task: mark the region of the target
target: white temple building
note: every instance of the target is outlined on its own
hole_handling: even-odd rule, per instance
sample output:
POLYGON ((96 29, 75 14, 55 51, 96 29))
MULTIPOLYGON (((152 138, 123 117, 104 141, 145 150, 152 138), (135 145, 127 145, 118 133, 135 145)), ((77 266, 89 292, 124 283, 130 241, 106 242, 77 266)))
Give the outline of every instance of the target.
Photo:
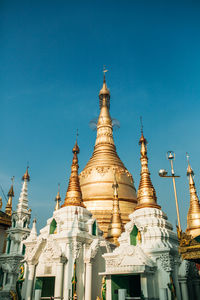
MULTIPOLYGON (((1 292, 0 290, 0 299, 9 299, 8 296, 10 294, 10 290, 14 295, 16 292, 16 284, 20 271, 20 264, 24 257, 25 251, 26 250, 23 241, 29 236, 30 232, 29 226, 31 217, 31 211, 28 206, 28 183, 30 179, 27 167, 27 169, 22 179, 23 181, 21 192, 18 202, 17 209, 12 214, 12 223, 11 227, 7 231, 7 236, 6 251, 0 257, 0 265, 3 271, 4 276, 3 279, 3 287, 1 292)), ((9 192, 8 197, 14 197, 13 185, 12 188, 9 192)))
POLYGON ((23 298, 27 300, 38 300, 42 297, 59 297, 66 300, 71 299, 80 299, 91 300, 96 298, 101 295, 101 277, 97 274, 103 271, 105 263, 102 255, 110 251, 110 243, 102 237, 102 233, 98 228, 96 221, 83 204, 78 175, 78 161, 77 154, 80 152, 77 143, 73 149, 73 160, 71 168, 71 174, 64 204, 60 208, 60 196, 59 191, 56 200, 56 206, 52 217, 47 220, 47 224, 44 228, 40 230, 40 234, 37 236, 35 226, 35 222, 29 238, 25 241, 26 249, 25 261, 27 265, 27 268, 23 298))
POLYGON ((138 200, 138 204, 130 216, 130 222, 125 225, 125 230, 118 239, 120 246, 115 249, 112 253, 103 254, 106 264, 105 271, 100 274, 106 276, 106 300, 145 299, 154 299, 165 300, 169 299, 188 300, 200 299, 199 276, 195 264, 186 261, 182 261, 178 251, 178 239, 176 234, 172 231, 173 229, 165 214, 157 203, 156 193, 151 181, 148 166, 147 150, 146 146, 147 142, 142 133, 140 141, 141 147, 141 178, 137 196, 138 200))

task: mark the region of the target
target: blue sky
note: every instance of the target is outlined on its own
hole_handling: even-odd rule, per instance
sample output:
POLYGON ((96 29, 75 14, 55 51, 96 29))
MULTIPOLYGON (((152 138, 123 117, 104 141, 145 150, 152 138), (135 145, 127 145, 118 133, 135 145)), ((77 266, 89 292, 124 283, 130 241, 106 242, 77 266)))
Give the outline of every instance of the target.
POLYGON ((104 64, 108 68, 107 83, 111 93, 111 116, 120 120, 120 129, 113 133, 119 156, 132 174, 137 188, 139 183, 140 171, 140 156, 138 142, 140 135, 140 115, 143 117, 144 133, 148 141, 149 166, 152 180, 158 196, 158 201, 174 226, 176 222, 176 215, 172 181, 159 178, 158 171, 161 167, 169 170, 169 163, 166 159, 166 152, 173 149, 176 153, 175 170, 181 177, 177 181, 177 189, 181 215, 181 222, 185 230, 189 200, 188 181, 186 177, 187 160, 185 156, 186 150, 190 155, 190 161, 195 173, 196 188, 199 192, 200 166, 199 148, 200 144, 199 134, 200 122, 199 114, 200 108, 200 1, 49 1, 24 1, 0 1, 0 34, 1 38, 0 53, 0 136, 1 145, 0 166, 0 183, 7 193, 11 176, 15 175, 15 189, 14 208, 17 203, 21 187, 21 178, 29 160, 31 180, 29 187, 29 203, 32 210, 32 215, 38 218, 38 228, 44 226, 48 217, 52 215, 58 182, 61 182, 61 194, 63 201, 67 187, 72 157, 71 151, 75 140, 76 129, 79 128, 80 162, 81 171, 92 154, 96 133, 89 128, 89 121, 99 115, 98 93, 102 85, 102 70, 104 64))

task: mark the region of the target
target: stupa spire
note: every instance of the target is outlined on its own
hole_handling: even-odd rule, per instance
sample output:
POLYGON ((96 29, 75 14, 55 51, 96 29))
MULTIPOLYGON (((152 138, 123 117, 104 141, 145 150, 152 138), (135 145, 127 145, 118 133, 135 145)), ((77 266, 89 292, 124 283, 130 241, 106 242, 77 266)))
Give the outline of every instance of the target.
POLYGON ((113 205, 112 201, 113 193, 112 187, 114 172, 120 175, 118 179, 120 187, 119 196, 119 201, 121 209, 121 218, 124 225, 129 220, 128 216, 135 206, 137 202, 135 189, 132 176, 126 168, 117 153, 113 137, 113 122, 110 115, 110 92, 107 87, 105 73, 108 71, 104 69, 103 86, 99 93, 99 97, 100 111, 96 127, 97 127, 97 134, 93 154, 85 167, 79 176, 81 189, 84 203, 89 211, 91 211, 93 215, 97 220, 100 228, 104 233, 107 236, 109 226, 112 213, 113 205))
POLYGON ((34 218, 33 221, 32 228, 30 234, 30 238, 31 238, 34 239, 32 238, 37 238, 37 233, 36 222, 36 218, 34 218))
POLYGON ((10 216, 12 215, 12 199, 14 196, 14 191, 13 187, 14 181, 14 176, 10 179, 12 180, 12 184, 9 191, 7 197, 8 195, 8 199, 7 204, 5 209, 5 213, 10 216))
POLYGON ((116 173, 114 173, 114 182, 112 186, 113 190, 113 211, 112 213, 110 226, 108 228, 108 232, 107 239, 117 245, 119 245, 118 239, 122 232, 123 228, 120 211, 119 205, 118 192, 118 186, 119 188, 116 178, 116 173))
POLYGON ((25 173, 22 178, 23 184, 22 182, 22 187, 20 195, 18 202, 17 209, 17 213, 23 213, 21 212, 27 213, 28 209, 28 182, 30 181, 30 177, 28 171, 29 166, 28 168, 27 166, 25 173))
POLYGON ((140 149, 141 157, 140 156, 141 165, 140 182, 137 194, 138 204, 135 208, 136 209, 147 207, 161 208, 157 203, 156 191, 155 190, 151 181, 150 174, 148 167, 147 146, 147 141, 144 136, 143 133, 143 126, 141 126, 141 137, 139 141, 139 145, 141 145, 141 151, 140 149))
POLYGON ((190 199, 190 205, 187 217, 187 226, 186 233, 190 234, 193 238, 200 235, 200 205, 196 190, 196 189, 194 181, 194 173, 190 165, 189 160, 189 156, 187 155, 188 162, 187 175, 189 179, 189 183, 190 199))
POLYGON ((77 156, 80 151, 77 143, 77 139, 76 137, 76 142, 74 147, 73 148, 72 153, 73 151, 73 158, 71 168, 71 173, 70 177, 67 191, 64 203, 62 206, 62 207, 69 206, 80 206, 85 207, 82 200, 82 195, 80 187, 79 179, 78 174, 78 167, 79 169, 78 160, 78 156, 77 156))
POLYGON ((60 203, 61 199, 60 192, 60 184, 58 184, 58 191, 55 199, 56 203, 55 210, 61 209, 60 208, 60 203))

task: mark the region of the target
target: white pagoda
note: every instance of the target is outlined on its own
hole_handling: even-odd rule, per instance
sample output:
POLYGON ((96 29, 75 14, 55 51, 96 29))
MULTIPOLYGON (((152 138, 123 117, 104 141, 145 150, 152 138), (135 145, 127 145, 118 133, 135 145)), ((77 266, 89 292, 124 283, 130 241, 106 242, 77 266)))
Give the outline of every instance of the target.
POLYGON ((73 160, 71 168, 71 174, 64 203, 60 208, 60 196, 59 191, 56 200, 56 207, 51 218, 47 220, 47 224, 44 228, 40 230, 40 234, 37 236, 35 224, 29 237, 25 242, 26 248, 25 260, 27 265, 27 272, 23 297, 27 300, 38 300, 42 297, 56 297, 67 300, 72 299, 92 300, 101 295, 101 277, 97 274, 103 271, 105 266, 104 258, 101 256, 105 253, 110 251, 110 243, 102 237, 102 232, 98 229, 97 222, 83 204, 78 175, 78 158, 79 148, 76 141, 73 151, 73 160))
MULTIPOLYGON (((0 293, 0 299, 9 299, 10 292, 16 295, 16 284, 20 271, 20 266, 25 254, 26 249, 23 241, 29 236, 30 232, 29 226, 31 217, 31 211, 28 206, 28 182, 30 181, 30 177, 27 168, 25 173, 22 179, 23 181, 21 192, 18 202, 17 209, 12 214, 11 222, 12 221, 11 227, 7 231, 7 240, 5 253, 0 256, 0 265, 4 273, 2 290, 0 293)), ((14 196, 13 184, 8 194, 9 198, 14 196)))

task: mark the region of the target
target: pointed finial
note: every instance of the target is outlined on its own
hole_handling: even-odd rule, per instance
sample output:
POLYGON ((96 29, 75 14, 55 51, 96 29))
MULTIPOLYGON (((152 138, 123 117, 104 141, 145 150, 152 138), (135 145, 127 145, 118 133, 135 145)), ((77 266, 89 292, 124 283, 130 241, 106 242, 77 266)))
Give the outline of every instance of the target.
POLYGON ((187 172, 187 176, 192 175, 190 176, 194 176, 194 173, 189 162, 189 155, 186 151, 186 156, 188 164, 187 172))
POLYGON ((141 130, 141 137, 139 141, 139 144, 142 145, 143 143, 144 146, 141 147, 141 152, 143 149, 144 153, 146 148, 145 146, 147 144, 147 140, 144 138, 143 131, 143 125, 142 116, 140 116, 141 130))
POLYGON ((100 108, 101 110, 102 106, 107 106, 108 110, 110 107, 110 93, 108 89, 106 84, 105 73, 108 72, 107 68, 106 70, 104 65, 103 74, 104 72, 103 86, 99 93, 100 104, 100 108))
POLYGON ((108 71, 105 66, 105 64, 103 68, 104 78, 104 84, 106 82, 105 77, 105 73, 108 72, 108 71))
POLYGON ((5 213, 10 216, 12 215, 12 199, 14 196, 14 191, 13 187, 14 181, 14 176, 11 178, 12 184, 8 193, 8 199, 7 204, 5 209, 5 213))
POLYGON ((25 181, 25 180, 29 182, 30 181, 30 177, 28 172, 29 166, 27 161, 27 166, 26 171, 22 178, 23 181, 25 181))
POLYGON ((11 178, 12 184, 8 193, 8 197, 14 197, 14 191, 13 187, 14 183, 14 179, 15 177, 14 176, 11 178))
POLYGON ((143 127, 142 116, 140 116, 140 120, 141 128, 141 135, 143 135, 143 127))
POLYGON ((80 151, 80 149, 79 149, 77 141, 79 133, 78 134, 78 130, 77 128, 76 139, 75 145, 72 150, 72 151, 75 155, 75 152, 77 155, 80 151))
POLYGON ((60 194, 60 183, 58 183, 58 191, 55 199, 56 203, 55 210, 58 210, 60 207, 60 203, 61 199, 60 194))

